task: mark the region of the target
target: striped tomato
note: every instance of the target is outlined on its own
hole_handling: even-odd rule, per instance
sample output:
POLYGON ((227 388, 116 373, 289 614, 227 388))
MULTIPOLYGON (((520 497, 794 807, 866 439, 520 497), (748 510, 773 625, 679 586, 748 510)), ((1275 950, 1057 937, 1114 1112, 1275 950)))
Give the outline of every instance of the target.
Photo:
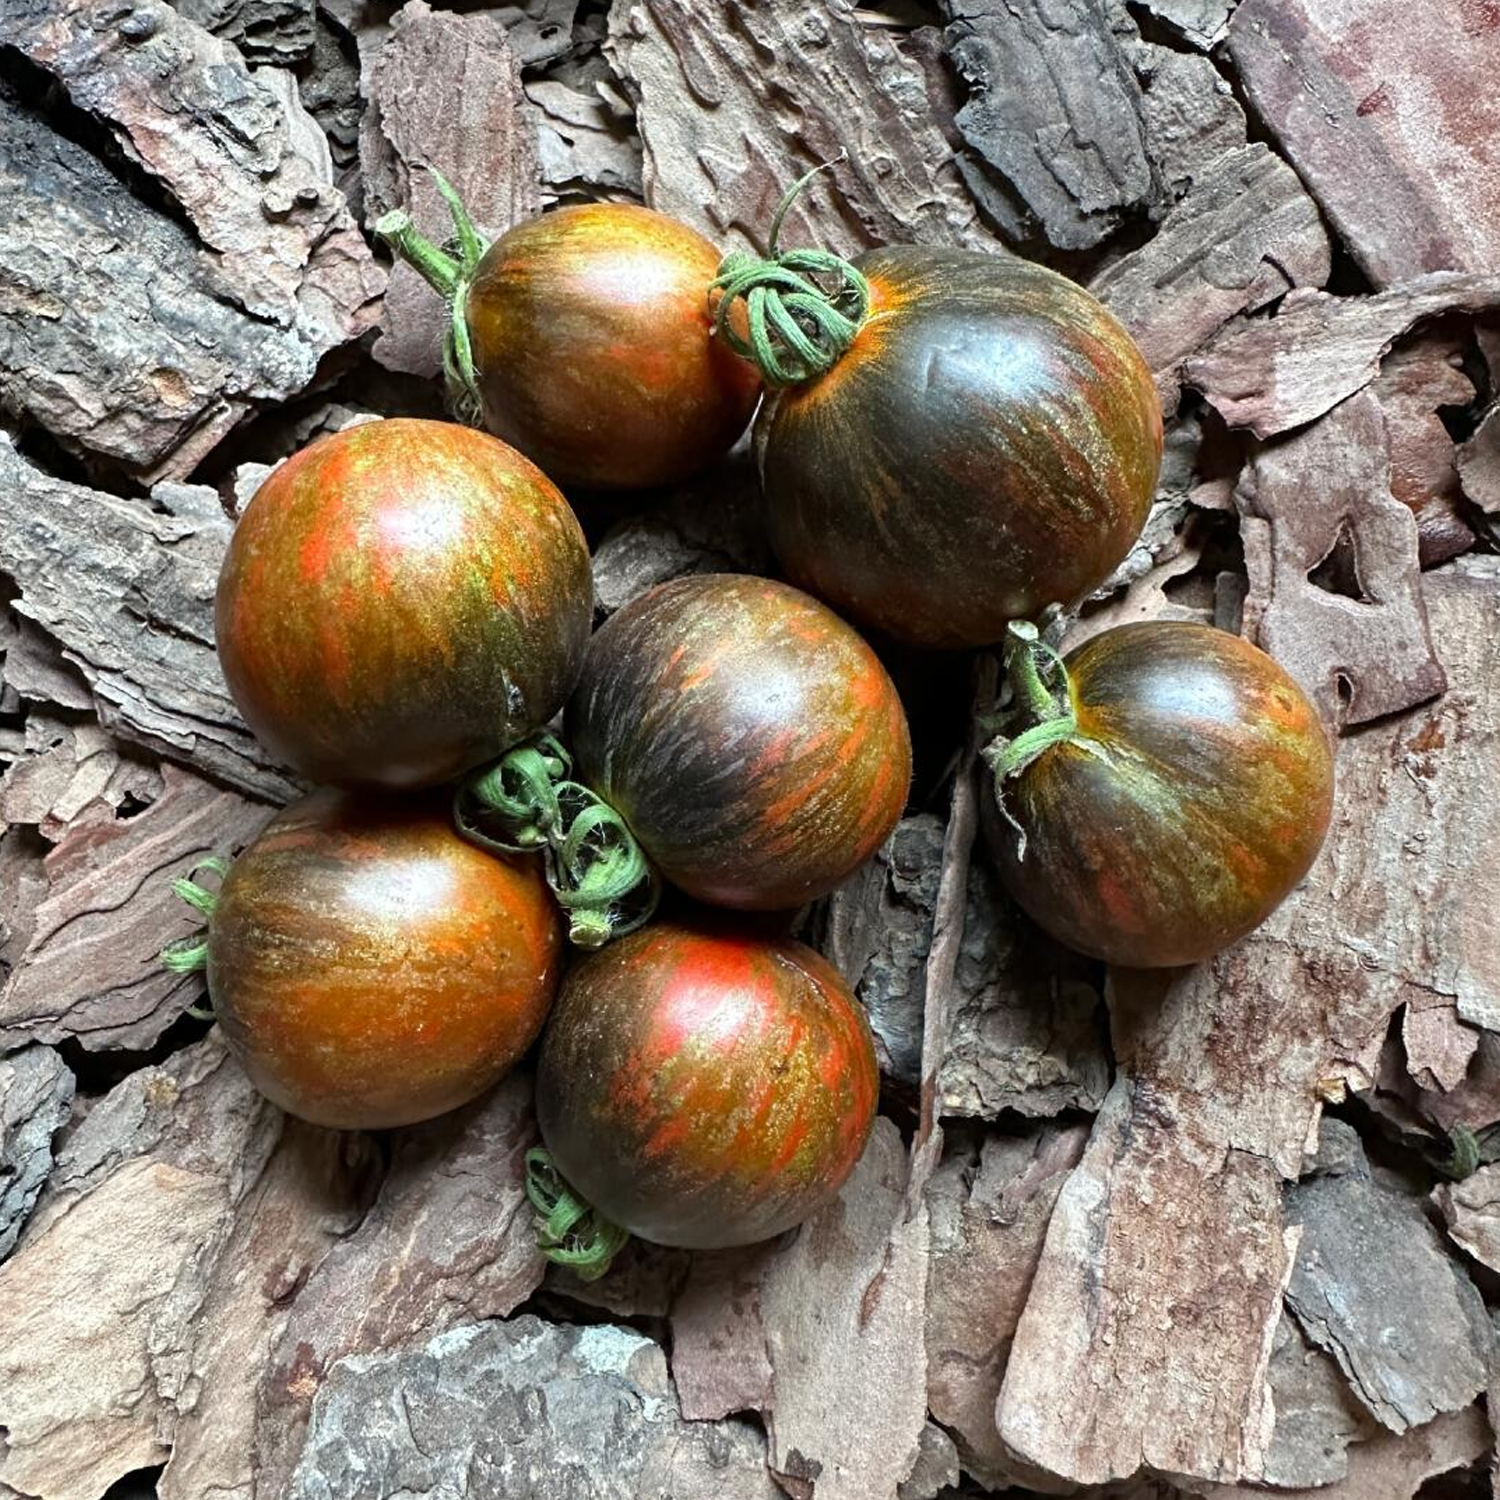
POLYGON ((836 1194, 863 1151, 876 1111, 879 1078, 871 1037, 862 1009, 829 963, 795 941, 740 935, 714 927, 660 923, 626 937, 573 965, 545 1033, 537 1080, 537 1113, 542 1137, 563 1177, 602 1215, 635 1235, 658 1243, 702 1248, 744 1244, 772 1236, 802 1221, 836 1194))
POLYGON ((734 574, 683 578, 653 589, 616 613, 593 638, 566 723, 580 778, 617 810, 664 877, 703 902, 746 909, 789 908, 823 895, 866 859, 887 837, 903 810, 911 774, 911 742, 899 696, 878 658, 856 632, 817 602, 782 583, 734 574))
POLYGON ((447 780, 497 755, 559 710, 576 680, 592 621, 592 581, 586 542, 562 494, 527 459, 491 437, 448 423, 392 418, 355 427, 314 442, 274 471, 251 500, 234 533, 217 588, 217 642, 225 676, 242 715, 268 749, 311 779, 342 785, 420 786, 447 780))
POLYGON ((1082 952, 1129 967, 1169 967, 1200 961, 1258 926, 1306 874, 1324 841, 1332 809, 1333 761, 1326 733, 1307 697, 1279 665, 1249 642, 1209 626, 1178 622, 1149 622, 1113 628, 1091 638, 1065 659, 1066 683, 1053 683, 1058 702, 1042 708, 1040 727, 991 749, 986 756, 997 769, 1004 816, 988 820, 1005 884, 1018 903, 1047 931, 1082 952))
POLYGON ((535 859, 499 859, 474 848, 453 831, 445 800, 422 798, 392 802, 322 790, 283 811, 229 869, 208 924, 207 983, 225 1038, 259 1089, 284 1109, 316 1123, 344 1128, 384 1127, 425 1119, 472 1099, 500 1078, 528 1048, 541 1027, 558 983, 561 922, 535 859))

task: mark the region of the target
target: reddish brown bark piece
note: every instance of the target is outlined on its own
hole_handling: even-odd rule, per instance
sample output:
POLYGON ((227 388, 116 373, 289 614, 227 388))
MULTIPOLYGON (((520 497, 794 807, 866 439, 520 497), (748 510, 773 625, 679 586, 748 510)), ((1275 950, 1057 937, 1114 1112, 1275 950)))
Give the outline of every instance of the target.
POLYGON ((1015 1465, 1001 1443, 995 1424, 995 1407, 1017 1323, 1024 1308, 1057 1196, 1088 1141, 1086 1126, 1048 1126, 1028 1137, 988 1137, 977 1157, 961 1151, 946 1157, 927 1186, 933 1247, 928 1272, 926 1337, 928 1406, 933 1417, 958 1438, 963 1468, 993 1488, 1016 1482, 1015 1465))
POLYGON ((62 1143, 51 1179, 14 1256, 0 1268, 0 1425, 7 1433, 0 1455, 0 1489, 57 1500, 95 1500, 114 1479, 167 1458, 172 1416, 191 1368, 191 1355, 215 1263, 234 1223, 236 1205, 253 1189, 279 1129, 279 1116, 254 1091, 214 1038, 128 1078, 101 1101, 62 1143))
POLYGON ((1500 141, 1491 109, 1495 77, 1500 68, 1500 15, 1487 0, 1420 0, 1394 7, 1379 0, 1243 0, 1230 25, 1227 46, 1247 96, 1324 210, 1350 252, 1376 285, 1385 287, 1434 269, 1490 271, 1500 268, 1500 141))
POLYGON ((1422 277, 1386 292, 1366 297, 1339 297, 1304 289, 1288 295, 1274 318, 1237 318, 1184 366, 1184 382, 1200 390, 1231 426, 1247 427, 1263 439, 1311 422, 1374 380, 1384 355, 1404 332, 1423 320, 1447 312, 1479 312, 1500 306, 1500 275, 1466 275, 1442 272, 1422 277))
POLYGON ((201 976, 174 974, 159 964, 159 952, 169 941, 190 934, 199 919, 172 893, 171 884, 210 854, 229 854, 250 841, 271 814, 269 809, 168 764, 164 769, 162 793, 148 809, 132 818, 106 822, 79 822, 46 858, 47 892, 36 908, 29 941, 0 997, 0 1047, 77 1038, 86 1048, 147 1047, 204 991, 201 976))
POLYGON ((892 1495, 916 1464, 925 1417, 922 1336, 929 1226, 924 1204, 908 1217, 905 1200, 908 1169, 899 1133, 889 1119, 879 1118, 866 1153, 838 1198, 783 1243, 699 1260, 673 1316, 673 1372, 685 1416, 714 1417, 738 1409, 761 1409, 769 1432, 771 1468, 790 1495, 806 1500, 862 1500, 892 1495))
POLYGON ((1261 449, 1250 462, 1236 494, 1250 585, 1243 632, 1281 662, 1311 695, 1327 723, 1345 729, 1426 702, 1442 692, 1446 682, 1429 633, 1418 562, 1418 531, 1414 515, 1393 497, 1385 422, 1376 395, 1366 392, 1350 399, 1320 424, 1261 449))
POLYGON ((502 1318, 540 1286, 544 1267, 524 1186, 524 1154, 536 1142, 529 1075, 514 1074, 478 1104, 398 1134, 392 1166, 373 1209, 353 1234, 335 1246, 299 1290, 265 1367, 258 1400, 256 1435, 258 1482, 268 1495, 282 1495, 298 1457, 313 1400, 330 1368, 346 1355, 375 1353, 436 1333, 471 1318, 502 1318))
POLYGON ((1474 400, 1475 387, 1462 368, 1470 330, 1438 323, 1395 347, 1383 362, 1372 388, 1384 414, 1391 459, 1391 492, 1417 516, 1421 565, 1427 569, 1461 554, 1474 545, 1475 534, 1463 516, 1459 472, 1453 441, 1439 413, 1439 407, 1465 407, 1474 400))
POLYGON ((1089 286, 1129 327, 1157 378, 1167 410, 1176 407, 1179 365, 1235 314, 1257 310, 1295 286, 1320 287, 1329 273, 1329 244, 1316 208, 1289 167, 1258 143, 1224 153, 1199 172, 1182 201, 1167 212, 1156 234, 1140 248, 1109 265, 1089 286))
POLYGON ((1440 1184, 1435 1190, 1433 1197, 1441 1212, 1454 1242, 1486 1267, 1500 1272, 1500 1164, 1488 1164, 1460 1182, 1440 1184))
POLYGON ((1500 406, 1493 406, 1485 414, 1474 434, 1459 450, 1457 465, 1463 492, 1484 514, 1492 540, 1500 537, 1500 406))
POLYGON ((637 104, 647 202, 692 224, 723 249, 761 247, 779 198, 799 175, 847 150, 847 158, 811 183, 786 221, 783 246, 815 245, 844 254, 885 243, 994 245, 960 180, 947 140, 933 114, 921 65, 907 59, 884 30, 863 27, 850 0, 771 0, 751 7, 729 0, 626 0, 612 8, 607 53, 637 104))
MULTIPOLYGON (((453 235, 452 219, 426 168, 438 169, 458 192, 480 232, 491 239, 541 209, 536 132, 524 108, 519 65, 502 26, 488 14, 435 14, 423 0, 411 0, 395 16, 382 45, 364 54, 362 89, 368 101, 360 136, 366 219, 372 221, 389 208, 405 206, 420 231, 439 244, 453 235)), ((381 313, 382 333, 372 353, 388 369, 430 377, 439 374, 447 311, 441 298, 405 263, 395 266, 381 313)))

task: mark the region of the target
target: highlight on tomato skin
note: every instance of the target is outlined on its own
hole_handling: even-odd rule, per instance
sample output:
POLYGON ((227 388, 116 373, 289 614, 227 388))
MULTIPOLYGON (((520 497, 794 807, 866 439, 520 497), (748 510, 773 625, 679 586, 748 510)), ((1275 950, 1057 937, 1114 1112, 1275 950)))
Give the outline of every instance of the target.
POLYGON ((591 640, 579 688, 568 705, 565 737, 576 758, 578 777, 617 810, 663 877, 700 901, 755 911, 792 908, 827 893, 884 842, 904 810, 911 777, 911 740, 899 695, 879 659, 853 629, 816 601, 780 582, 734 574, 682 578, 649 591, 613 615, 591 640))
POLYGON ((537 1114, 542 1139, 564 1177, 600 1214, 633 1234, 660 1244, 712 1249, 767 1239, 804 1220, 835 1196, 864 1150, 876 1112, 880 1076, 864 1011, 832 966, 810 949, 790 939, 761 937, 695 919, 651 925, 573 964, 544 1035, 537 1077, 537 1114))
POLYGON ((312 1123, 340 1128, 383 1128, 428 1119, 472 1100, 500 1079, 534 1042, 554 998, 561 967, 562 923, 535 859, 501 859, 473 848, 454 833, 444 797, 378 798, 324 789, 283 810, 229 869, 208 924, 207 985, 226 1041, 258 1089, 279 1106, 312 1123))
POLYGON ((1084 642, 1066 658, 1076 735, 1047 749, 1004 785, 1004 808, 1027 837, 1022 858, 1016 829, 990 804, 985 822, 1006 888, 1037 924, 1079 951, 1128 968, 1171 967, 1199 962, 1251 932, 1292 892, 1318 856, 1331 819, 1334 785, 1332 752, 1325 728, 1304 692, 1274 660, 1249 642, 1205 624, 1159 621, 1114 627, 1084 642))
POLYGON ((772 546, 788 578, 857 623, 919 647, 975 647, 998 642, 1011 620, 1031 618, 1051 602, 1073 602, 1097 587, 1122 560, 1139 534, 1151 505, 1162 452, 1162 416, 1150 369, 1126 330, 1097 300, 1065 277, 1009 254, 901 245, 868 252, 851 263, 868 280, 869 311, 852 344, 829 370, 768 399, 757 421, 757 439, 772 546))
POLYGON ((686 479, 728 451, 744 430, 759 398, 760 380, 754 368, 713 337, 709 290, 719 263, 719 252, 690 226, 639 205, 598 203, 557 208, 507 231, 482 256, 467 294, 466 315, 485 427, 529 455, 559 482, 604 490, 660 486, 686 479))
POLYGON ((584 534, 562 494, 532 462, 494 438, 447 422, 386 418, 319 439, 272 472, 248 505, 231 540, 217 588, 216 633, 221 664, 236 706, 270 752, 315 782, 408 789, 443 782, 495 756, 552 718, 575 684, 592 622, 592 577, 584 534))

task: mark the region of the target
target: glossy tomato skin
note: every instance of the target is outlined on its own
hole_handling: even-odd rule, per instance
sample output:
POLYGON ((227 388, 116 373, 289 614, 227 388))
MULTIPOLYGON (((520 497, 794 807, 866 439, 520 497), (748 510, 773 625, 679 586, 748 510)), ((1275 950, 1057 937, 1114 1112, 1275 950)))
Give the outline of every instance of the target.
POLYGON ((1006 786, 1006 806, 1029 837, 1023 860, 1016 857, 1017 839, 998 816, 990 821, 1004 882, 1015 899, 1040 925, 1075 949, 1126 967, 1170 967, 1200 961, 1257 927, 1305 876, 1323 843, 1332 811, 1333 761, 1327 735, 1312 705, 1294 681, 1268 656, 1241 638, 1192 622, 1148 622, 1106 630, 1066 657, 1079 727, 1092 749, 1069 743, 1050 748, 1006 786))
POLYGON ((768 939, 701 924, 656 923, 589 956, 571 968, 545 1034, 537 1078, 537 1112, 542 1138, 564 1176, 595 1208, 630 1232, 655 1243, 704 1248, 744 1244, 771 1237, 805 1219, 835 1195, 865 1148, 878 1101, 879 1074, 865 1013, 833 968, 812 950, 789 939, 768 939))
POLYGON ((1059 275, 1009 254, 892 246, 855 261, 871 284, 871 313, 852 347, 826 375, 768 401, 756 430, 773 546, 789 579, 857 622, 920 646, 970 647, 999 641, 1008 622, 1088 594, 1122 560, 1142 528, 1153 496, 1162 450, 1162 417, 1150 370, 1125 329, 1093 297, 1059 275))
POLYGON ((592 621, 592 583, 587 544, 562 494, 527 459, 493 438, 450 423, 390 418, 319 439, 276 469, 256 493, 236 528, 219 580, 216 624, 220 661, 236 703, 252 730, 273 753, 316 782, 404 789, 446 781, 497 755, 550 718, 561 707, 577 678, 592 621))
POLYGON ((581 780, 617 809, 663 876, 693 897, 715 905, 755 910, 788 909, 826 893, 880 846, 902 813, 911 779, 911 746, 905 714, 894 686, 874 652, 849 626, 808 596, 776 581, 735 575, 687 577, 655 588, 618 611, 592 639, 580 685, 568 707, 567 732, 581 780))
POLYGON ((257 1087, 276 1104, 313 1123, 343 1128, 383 1128, 426 1119, 466 1103, 498 1080, 535 1040, 553 1000, 560 972, 561 922, 536 859, 496 859, 464 842, 452 829, 446 799, 427 797, 394 801, 324 789, 285 809, 232 865, 209 925, 208 986, 225 1038, 257 1087))
POLYGON ((509 230, 482 258, 468 295, 466 313, 486 427, 530 456, 560 482, 601 489, 640 488, 683 480, 726 452, 745 429, 759 396, 759 375, 711 333, 710 285, 717 273, 720 255, 703 237, 675 219, 635 205, 597 203, 557 209, 509 230))

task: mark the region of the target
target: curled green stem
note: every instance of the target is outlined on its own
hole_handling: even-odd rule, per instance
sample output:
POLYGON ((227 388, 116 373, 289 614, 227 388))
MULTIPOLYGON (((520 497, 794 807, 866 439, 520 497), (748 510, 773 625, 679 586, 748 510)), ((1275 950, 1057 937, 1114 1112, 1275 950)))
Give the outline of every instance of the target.
MULTIPOLYGON (((229 864, 223 857, 211 856, 203 859, 195 866, 190 876, 173 880, 171 890, 204 919, 202 925, 192 934, 169 944, 160 952, 159 961, 171 972, 181 974, 203 971, 207 967, 208 951, 208 926, 218 903, 218 890, 200 884, 195 877, 202 871, 209 871, 221 881, 228 872, 229 864)), ((212 1015, 198 1007, 191 1007, 191 1013, 212 1015)))
POLYGON ((1006 672, 1012 689, 1013 703, 1009 727, 1016 732, 998 734, 980 753, 992 772, 997 807, 1017 834, 1017 859, 1025 857, 1028 836, 1007 805, 1006 783, 1021 773, 1051 747, 1078 738, 1078 726, 1067 672, 1060 653, 1043 639, 1035 625, 1022 621, 1009 625, 1004 653, 1006 672))
POLYGON ((558 1170, 549 1152, 540 1147, 529 1150, 526 1157, 526 1192, 537 1214, 537 1242, 545 1258, 572 1270, 581 1280, 592 1281, 604 1275, 616 1255, 629 1239, 629 1232, 602 1216, 574 1191, 558 1170))
POLYGON ((543 732, 511 750, 494 766, 467 779, 455 797, 455 820, 461 835, 484 848, 510 853, 541 851, 548 883, 569 920, 571 942, 580 947, 595 948, 642 925, 653 913, 659 897, 659 880, 621 817, 590 790, 571 779, 572 759, 556 738, 543 732))
POLYGON ((756 365, 767 384, 779 388, 806 382, 828 371, 848 351, 868 315, 871 288, 857 267, 831 252, 813 249, 781 251, 779 236, 787 213, 811 179, 835 162, 825 162, 800 178, 784 195, 773 218, 764 257, 738 250, 725 257, 710 288, 716 335, 742 357, 756 365), (747 334, 742 334, 731 319, 735 306, 744 303, 747 334))
POLYGON ((443 352, 445 380, 456 416, 470 425, 478 424, 481 412, 481 401, 467 324, 467 296, 479 262, 488 247, 471 220, 456 190, 437 169, 428 168, 435 186, 447 205, 453 222, 453 253, 422 236, 406 210, 396 209, 385 214, 372 225, 376 235, 387 242, 398 257, 413 267, 448 304, 449 314, 443 352))

